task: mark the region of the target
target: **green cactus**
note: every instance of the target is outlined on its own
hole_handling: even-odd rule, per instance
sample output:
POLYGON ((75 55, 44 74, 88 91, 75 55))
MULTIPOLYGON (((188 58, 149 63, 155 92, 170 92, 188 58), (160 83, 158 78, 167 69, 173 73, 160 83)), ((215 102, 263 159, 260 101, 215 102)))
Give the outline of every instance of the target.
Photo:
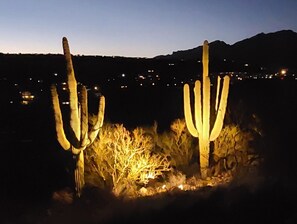
POLYGON ((218 76, 216 100, 215 105, 216 118, 213 127, 210 133, 210 92, 211 88, 210 81, 208 74, 209 50, 208 42, 206 40, 203 45, 203 59, 202 57, 203 68, 202 93, 201 90, 201 83, 198 79, 195 83, 194 92, 194 111, 195 123, 192 118, 189 85, 187 84, 184 85, 184 109, 186 124, 189 131, 193 136, 199 138, 200 166, 201 177, 204 179, 208 176, 209 158, 210 145, 210 141, 214 141, 219 135, 222 128, 226 109, 229 87, 230 79, 228 75, 224 77, 223 85, 221 95, 220 92, 220 83, 221 79, 218 76), (221 96, 219 101, 219 95, 221 96))
POLYGON ((67 39, 63 36, 63 49, 67 67, 67 81, 69 92, 70 116, 70 132, 69 136, 66 136, 63 125, 63 120, 56 85, 52 85, 51 90, 54 113, 57 138, 58 141, 64 150, 70 150, 75 155, 76 161, 76 167, 74 172, 75 188, 77 196, 80 196, 84 183, 84 151, 88 146, 92 144, 98 134, 99 131, 103 124, 105 105, 105 100, 104 95, 100 97, 97 119, 93 127, 89 128, 88 125, 88 116, 87 93, 86 87, 82 85, 80 92, 80 97, 78 97, 77 86, 77 82, 75 78, 71 55, 67 39))

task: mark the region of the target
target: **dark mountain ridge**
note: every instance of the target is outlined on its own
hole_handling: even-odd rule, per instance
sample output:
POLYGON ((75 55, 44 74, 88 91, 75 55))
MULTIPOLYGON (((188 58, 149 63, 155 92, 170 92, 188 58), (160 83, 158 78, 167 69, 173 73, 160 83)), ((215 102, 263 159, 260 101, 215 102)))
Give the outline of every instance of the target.
MULTIPOLYGON (((283 30, 277 32, 265 34, 261 33, 230 45, 218 40, 214 41, 209 44, 210 58, 210 72, 246 72, 250 74, 262 73, 269 74, 277 73, 281 68, 287 68, 289 72, 293 74, 297 72, 297 33, 291 30, 283 30)), ((106 56, 95 56, 73 55, 74 68, 78 79, 84 83, 100 83, 103 85, 110 79, 119 79, 124 73, 127 80, 134 80, 139 76, 150 76, 153 70, 155 76, 160 75, 162 81, 166 82, 175 78, 183 81, 192 77, 196 77, 202 70, 201 58, 202 56, 202 45, 192 49, 173 52, 171 55, 163 55, 152 58, 104 57, 106 56)), ((42 79, 47 83, 63 81, 66 78, 64 58, 62 54, 6 54, 0 53, 0 79, 6 78, 13 81, 18 81, 27 80, 30 76, 34 79, 42 79), (58 73, 58 77, 53 75, 58 73)))
MULTIPOLYGON (((277 32, 265 34, 261 33, 254 36, 235 43, 231 45, 219 40, 209 43, 210 56, 210 60, 218 63, 223 61, 228 63, 234 63, 234 67, 239 66, 239 64, 250 64, 257 67, 262 67, 263 70, 267 67, 273 69, 279 69, 279 67, 292 68, 296 69, 297 65, 297 33, 291 30, 282 30, 277 32)), ((179 60, 191 60, 200 61, 202 56, 202 46, 199 46, 192 49, 177 51, 169 55, 162 55, 155 57, 156 59, 179 60)))

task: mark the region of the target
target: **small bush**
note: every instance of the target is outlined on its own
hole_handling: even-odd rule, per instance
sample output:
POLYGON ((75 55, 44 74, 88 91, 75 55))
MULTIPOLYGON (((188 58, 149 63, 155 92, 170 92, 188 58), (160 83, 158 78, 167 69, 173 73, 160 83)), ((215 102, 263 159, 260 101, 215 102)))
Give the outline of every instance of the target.
POLYGON ((213 154, 213 163, 214 161, 213 174, 216 175, 225 171, 230 171, 235 172, 239 171, 243 168, 249 169, 259 164, 260 159, 256 151, 251 145, 251 142, 255 139, 253 132, 249 131, 242 131, 237 125, 231 124, 223 128, 218 138, 214 141, 213 154))
POLYGON ((86 182, 92 185, 103 186, 107 186, 111 188, 115 195, 119 195, 134 196, 140 187, 146 185, 152 179, 158 178, 163 175, 163 173, 170 170, 170 165, 166 157, 162 154, 153 151, 154 145, 153 139, 148 135, 145 134, 143 129, 137 128, 131 132, 126 129, 123 125, 115 124, 117 125, 105 125, 101 131, 98 138, 87 152, 86 155, 86 182))
POLYGON ((189 169, 191 166, 195 152, 197 154, 198 148, 196 151, 194 147, 197 147, 197 142, 195 145, 195 140, 190 134, 187 129, 184 119, 177 119, 172 122, 170 129, 172 130, 159 134, 155 131, 154 136, 156 146, 160 151, 164 152, 169 159, 171 166, 180 171, 188 174, 189 169))

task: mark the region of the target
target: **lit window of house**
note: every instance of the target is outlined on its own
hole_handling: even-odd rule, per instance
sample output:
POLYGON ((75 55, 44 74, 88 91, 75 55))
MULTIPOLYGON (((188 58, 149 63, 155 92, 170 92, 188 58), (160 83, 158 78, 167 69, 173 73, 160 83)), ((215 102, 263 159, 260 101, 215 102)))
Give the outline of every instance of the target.
POLYGON ((27 105, 33 102, 35 97, 31 92, 27 91, 23 91, 22 93, 21 91, 21 104, 26 105, 27 105))

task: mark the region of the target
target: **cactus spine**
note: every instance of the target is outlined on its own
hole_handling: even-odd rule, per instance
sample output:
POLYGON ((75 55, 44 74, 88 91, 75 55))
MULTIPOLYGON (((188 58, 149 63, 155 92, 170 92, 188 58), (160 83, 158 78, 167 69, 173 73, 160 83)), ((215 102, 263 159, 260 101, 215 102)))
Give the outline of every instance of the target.
POLYGON ((93 127, 89 128, 88 125, 88 115, 87 94, 87 90, 85 86, 82 86, 80 90, 80 97, 78 96, 77 87, 77 82, 75 78, 71 55, 67 39, 64 36, 63 41, 63 49, 67 67, 67 81, 69 92, 70 116, 70 132, 69 136, 66 136, 63 126, 63 120, 59 102, 59 98, 56 86, 52 84, 51 90, 54 113, 57 138, 58 141, 64 150, 71 150, 76 159, 76 167, 74 172, 75 188, 77 196, 80 196, 84 183, 84 151, 95 139, 99 131, 103 124, 105 105, 105 100, 104 95, 100 97, 97 119, 93 127))
POLYGON ((221 80, 218 76, 217 87, 216 99, 215 106, 215 110, 216 116, 214 124, 210 132, 210 89, 211 91, 210 83, 210 79, 208 75, 209 49, 208 43, 206 40, 203 45, 203 54, 202 58, 203 68, 202 91, 201 90, 201 83, 198 79, 195 83, 194 92, 194 113, 195 121, 193 121, 192 116, 190 98, 190 94, 189 85, 187 84, 184 85, 184 109, 186 124, 189 131, 193 136, 199 138, 200 167, 201 176, 204 180, 208 176, 207 171, 208 171, 209 163, 210 141, 214 141, 219 135, 221 131, 223 124, 227 103, 229 88, 230 79, 228 75, 223 78, 223 85, 221 95, 220 92, 220 84, 221 80), (218 99, 220 94, 220 100, 218 99))

